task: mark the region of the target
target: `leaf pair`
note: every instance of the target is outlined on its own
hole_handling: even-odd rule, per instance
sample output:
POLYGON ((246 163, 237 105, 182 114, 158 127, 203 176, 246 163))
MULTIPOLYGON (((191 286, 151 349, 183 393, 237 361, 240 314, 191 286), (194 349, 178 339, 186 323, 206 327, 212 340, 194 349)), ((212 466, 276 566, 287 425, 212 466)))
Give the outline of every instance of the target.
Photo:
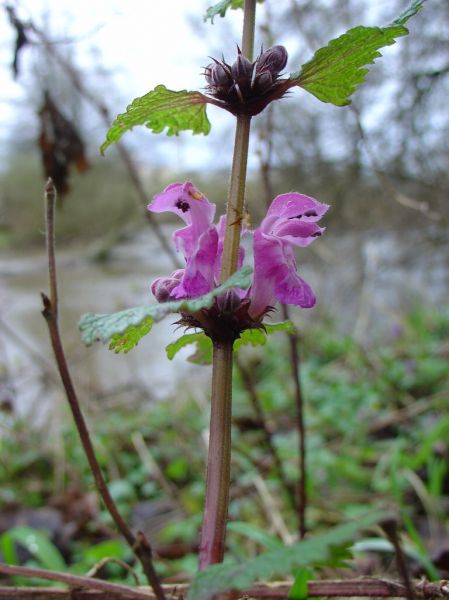
MULTIPOLYGON (((166 348, 167 357, 172 360, 177 353, 185 347, 193 344, 196 348, 194 353, 187 359, 191 362, 198 364, 211 364, 212 360, 212 342, 210 338, 201 332, 183 335, 174 342, 170 343, 166 348)), ((267 335, 279 331, 290 333, 294 333, 294 327, 291 321, 285 321, 280 323, 264 324, 264 328, 256 328, 244 330, 239 337, 234 343, 233 347, 234 351, 238 351, 242 346, 252 345, 253 347, 266 345, 267 335)))
MULTIPOLYGON (((407 21, 421 10, 424 0, 413 0, 409 7, 390 24, 384 27, 371 27, 359 26, 351 29, 322 48, 296 72, 290 74, 289 78, 284 80, 285 91, 292 87, 300 87, 312 94, 320 100, 339 106, 350 104, 350 97, 364 80, 368 70, 367 66, 381 56, 379 49, 394 44, 397 38, 407 35, 408 31, 405 25, 407 21)), ((159 84, 154 90, 135 100, 128 106, 126 112, 118 115, 108 132, 105 141, 101 147, 102 153, 110 145, 118 141, 124 133, 137 125, 145 125, 155 133, 160 133, 167 129, 167 135, 177 135, 180 131, 190 130, 194 134, 209 134, 210 124, 206 112, 206 103, 217 103, 209 97, 197 91, 172 91, 159 84)), ((223 0, 207 10, 205 19, 212 19, 216 15, 224 16, 228 8, 239 8, 242 4, 242 0, 223 0)))

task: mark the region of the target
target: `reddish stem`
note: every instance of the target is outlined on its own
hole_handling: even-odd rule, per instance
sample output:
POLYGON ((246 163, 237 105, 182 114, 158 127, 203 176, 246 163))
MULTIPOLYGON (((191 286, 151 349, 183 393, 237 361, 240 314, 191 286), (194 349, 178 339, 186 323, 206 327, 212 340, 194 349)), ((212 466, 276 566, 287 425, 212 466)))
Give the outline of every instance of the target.
POLYGON ((70 374, 61 339, 58 321, 58 305, 57 278, 55 258, 55 239, 54 220, 56 197, 56 190, 51 179, 49 179, 45 189, 46 211, 46 236, 49 276, 50 298, 42 293, 43 309, 42 313, 46 321, 56 362, 80 439, 98 490, 108 510, 122 535, 131 547, 141 563, 148 580, 154 591, 158 600, 165 600, 165 596, 156 574, 152 560, 151 547, 141 531, 135 537, 118 510, 111 496, 97 460, 87 426, 83 416, 73 382, 70 374))
POLYGON ((233 341, 221 343, 214 343, 213 358, 212 395, 206 489, 206 495, 199 556, 199 568, 203 569, 212 564, 222 562, 224 556, 226 527, 229 499, 231 444, 232 379, 233 341))

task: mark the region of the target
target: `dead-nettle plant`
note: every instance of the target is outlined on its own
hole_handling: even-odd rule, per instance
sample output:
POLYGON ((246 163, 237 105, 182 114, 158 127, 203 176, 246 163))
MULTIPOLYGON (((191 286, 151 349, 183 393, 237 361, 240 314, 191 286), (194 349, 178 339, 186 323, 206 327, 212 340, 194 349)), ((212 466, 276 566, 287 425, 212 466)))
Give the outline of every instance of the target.
MULTIPOLYGON (((364 80, 368 65, 381 55, 378 49, 395 43, 396 38, 408 34, 405 23, 420 10, 423 2, 416 0, 392 23, 384 27, 355 27, 323 47, 295 73, 284 75, 288 59, 287 50, 279 44, 263 51, 253 60, 256 0, 245 0, 242 42, 233 61, 213 59, 205 68, 206 91, 172 91, 161 85, 131 103, 125 113, 118 115, 107 134, 102 152, 136 125, 145 125, 155 133, 175 135, 184 130, 208 134, 211 126, 206 113, 207 104, 212 104, 229 112, 236 118, 235 142, 228 196, 227 212, 214 223, 215 207, 193 183, 173 183, 155 197, 147 209, 153 213, 172 212, 185 222, 185 226, 173 234, 174 247, 184 257, 185 267, 152 282, 151 289, 158 303, 133 308, 113 314, 87 314, 82 317, 80 326, 86 345, 100 339, 116 352, 128 352, 150 331, 154 323, 172 312, 179 315, 178 324, 194 330, 167 347, 169 358, 187 344, 196 344, 203 361, 212 353, 211 414, 205 507, 201 536, 199 563, 201 571, 191 586, 190 598, 205 598, 229 588, 242 589, 251 585, 257 578, 273 572, 280 573, 325 559, 331 546, 345 541, 355 532, 355 526, 335 530, 325 535, 238 565, 210 565, 223 562, 229 496, 232 371, 234 351, 244 344, 264 344, 267 333, 281 329, 288 330, 290 323, 268 324, 263 319, 275 310, 276 301, 308 309, 316 303, 312 288, 297 274, 294 248, 308 246, 325 231, 318 223, 327 211, 327 205, 300 193, 285 193, 275 197, 259 227, 252 231, 245 224, 244 199, 250 126, 251 120, 272 102, 283 98, 288 91, 298 87, 316 96, 319 100, 341 106, 349 104, 351 95, 364 80), (249 239, 253 250, 246 257, 241 242, 241 235, 249 239)), ((235 0, 224 0, 207 11, 206 20, 225 15, 227 9, 244 4, 235 0)), ((357 527, 368 526, 377 520, 376 514, 358 522, 357 527)))

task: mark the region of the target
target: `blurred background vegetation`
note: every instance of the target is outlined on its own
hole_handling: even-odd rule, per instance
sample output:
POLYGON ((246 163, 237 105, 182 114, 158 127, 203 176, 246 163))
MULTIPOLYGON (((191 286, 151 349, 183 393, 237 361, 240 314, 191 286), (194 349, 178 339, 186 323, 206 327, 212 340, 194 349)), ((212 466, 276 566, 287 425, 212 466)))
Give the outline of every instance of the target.
MULTIPOLYGON (((449 575, 449 383, 448 378, 449 290, 448 187, 449 4, 444 0, 432 0, 410 24, 411 35, 384 51, 350 106, 336 109, 298 91, 254 120, 247 202, 254 225, 262 216, 269 196, 296 189, 331 205, 326 221, 326 236, 300 257, 318 297, 318 309, 294 317, 300 328, 301 374, 306 407, 309 507, 306 522, 311 533, 359 514, 382 501, 395 508, 401 518, 403 542, 413 574, 435 578, 449 575)), ((144 217, 145 202, 117 148, 100 157, 97 150, 107 130, 98 102, 114 117, 133 98, 126 86, 120 87, 103 51, 92 52, 92 65, 78 64, 78 32, 68 32, 75 42, 48 45, 34 32, 21 51, 17 84, 24 88, 15 123, 10 120, 3 130, 0 175, 0 313, 0 556, 6 561, 84 573, 111 555, 130 564, 131 556, 95 496, 93 482, 66 409, 40 319, 38 291, 45 289, 42 203, 43 176, 39 113, 50 85, 52 100, 83 142, 89 169, 79 173, 72 167, 57 222, 61 264, 63 323, 71 365, 77 378, 96 447, 116 501, 135 527, 143 527, 155 542, 159 570, 164 576, 193 573, 204 486, 203 478, 208 408, 207 368, 175 365, 170 372, 153 353, 155 342, 142 342, 131 357, 97 358, 108 350, 84 350, 76 330, 77 316, 87 310, 105 311, 150 301, 148 287, 152 276, 168 272, 169 262, 144 217), (155 377, 159 371, 175 385, 159 392, 155 377)), ((297 431, 286 341, 280 333, 263 348, 246 351, 242 359, 251 372, 263 420, 251 401, 251 391, 237 372, 233 437, 234 455, 229 552, 237 558, 293 540, 297 526, 291 495, 298 477, 297 431), (282 461, 280 474, 273 450, 282 461)), ((224 207, 233 136, 233 120, 211 109, 212 132, 209 137, 169 139, 137 130, 123 139, 148 200, 173 180, 191 179, 211 200, 224 207)), ((267 1, 261 6, 257 44, 284 43, 289 52, 288 70, 294 70, 330 39, 356 24, 387 24, 406 6, 403 1, 315 0, 267 1)), ((187 14, 194 35, 204 36, 208 49, 204 55, 232 57, 235 53, 237 12, 205 25, 200 14, 187 14)), ((352 566, 360 574, 392 574, 392 547, 375 532, 354 546, 352 566)), ((46 14, 34 16, 37 30, 57 39, 61 33, 48 27, 59 7, 48 2, 46 14)), ((5 71, 11 67, 17 26, 11 28, 6 11, 1 16, 10 34, 2 44, 5 71)), ((132 582, 124 564, 110 562, 98 569, 102 576, 132 582)), ((30 14, 25 2, 14 5, 25 23, 30 14)), ((143 51, 154 52, 150 36, 143 51)), ((95 49, 95 30, 87 41, 95 49)), ((171 222, 161 228, 169 236, 171 222)))

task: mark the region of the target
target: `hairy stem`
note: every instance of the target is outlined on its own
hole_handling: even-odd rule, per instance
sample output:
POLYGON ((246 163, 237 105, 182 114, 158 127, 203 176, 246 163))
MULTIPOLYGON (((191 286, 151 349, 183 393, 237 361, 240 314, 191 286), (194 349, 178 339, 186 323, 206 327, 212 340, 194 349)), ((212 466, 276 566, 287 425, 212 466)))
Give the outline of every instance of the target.
MULTIPOLYGON (((210 434, 208 455, 205 506, 201 536, 199 559, 199 568, 203 569, 212 564, 222 562, 224 555, 226 527, 229 499, 231 448, 232 373, 233 363, 233 339, 222 342, 214 341, 210 434)), ((229 278, 237 269, 244 201, 251 116, 242 115, 237 117, 237 121, 234 150, 228 197, 227 216, 227 225, 225 234, 221 273, 221 282, 229 278)), ((251 59, 254 39, 256 0, 245 0, 242 46, 242 52, 251 59)))
POLYGON ((279 478, 286 492, 289 502, 293 509, 296 509, 296 499, 294 486, 290 484, 285 475, 281 460, 275 445, 272 432, 267 422, 257 391, 255 382, 251 372, 239 359, 236 354, 235 363, 239 371, 243 383, 246 389, 254 411, 260 425, 260 428, 263 434, 266 447, 271 456, 279 478))
MULTIPOLYGON (((221 272, 221 281, 223 282, 231 276, 237 269, 238 254, 240 242, 241 226, 243 216, 247 163, 251 117, 247 115, 238 115, 237 121, 231 175, 229 187, 226 220, 227 225, 224 243, 221 272)), ((244 15, 242 41, 242 53, 251 60, 253 52, 256 8, 256 0, 244 0, 244 15)))
POLYGON ((57 276, 55 258, 55 236, 54 232, 56 193, 56 188, 50 178, 45 186, 46 216, 46 235, 48 262, 50 297, 42 293, 43 309, 42 313, 46 321, 55 358, 59 372, 81 442, 98 490, 106 507, 121 533, 140 561, 150 584, 159 600, 165 600, 165 596, 154 569, 151 550, 148 542, 141 532, 134 536, 118 510, 111 496, 97 460, 87 426, 81 410, 79 402, 68 366, 60 335, 58 320, 58 307, 57 276))
MULTIPOLYGON (((306 485, 307 481, 306 458, 306 435, 304 417, 304 401, 301 383, 300 370, 299 338, 296 332, 287 334, 289 346, 290 363, 294 387, 294 396, 295 400, 298 435, 299 469, 298 491, 297 496, 298 528, 300 538, 304 538, 306 531, 306 518, 307 496, 306 485)), ((287 305, 282 305, 283 317, 286 321, 291 319, 287 305)))
POLYGON ((212 564, 222 562, 225 548, 226 521, 228 512, 231 450, 231 426, 233 341, 227 341, 223 343, 214 343, 213 354, 212 395, 207 473, 205 508, 201 536, 199 560, 199 568, 203 569, 212 564))
POLYGON ((221 282, 225 281, 236 271, 240 241, 241 225, 244 214, 244 201, 246 178, 248 149, 251 117, 244 115, 238 115, 233 158, 231 175, 229 187, 226 220, 227 225, 224 243, 221 273, 221 282))

